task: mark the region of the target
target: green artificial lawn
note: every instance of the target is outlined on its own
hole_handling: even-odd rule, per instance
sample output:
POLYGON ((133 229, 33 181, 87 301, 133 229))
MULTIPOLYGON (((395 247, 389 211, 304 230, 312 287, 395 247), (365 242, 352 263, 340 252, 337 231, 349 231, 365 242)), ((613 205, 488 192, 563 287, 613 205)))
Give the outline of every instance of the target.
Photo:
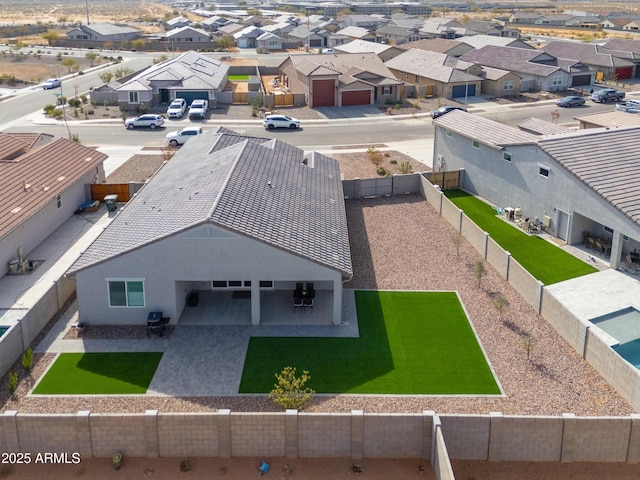
POLYGON ((228 75, 228 80, 231 81, 248 81, 250 77, 249 75, 228 75))
POLYGON ((250 341, 240 387, 240 393, 266 393, 272 390, 275 382, 275 375, 287 366, 295 367, 299 376, 303 370, 308 370, 311 378, 306 385, 319 393, 386 394, 499 394, 500 390, 455 293, 447 292, 395 292, 355 291, 360 338, 311 338, 253 337, 250 341))
POLYGON ((491 206, 475 197, 460 190, 446 190, 445 195, 473 221, 504 249, 510 252, 514 259, 519 263, 532 275, 546 285, 556 283, 598 271, 594 267, 565 252, 556 246, 535 235, 528 235, 518 228, 497 217, 496 212, 491 206))
POLYGON ((146 392, 162 356, 162 352, 142 353, 64 353, 60 355, 34 390, 33 394, 142 394, 146 392))

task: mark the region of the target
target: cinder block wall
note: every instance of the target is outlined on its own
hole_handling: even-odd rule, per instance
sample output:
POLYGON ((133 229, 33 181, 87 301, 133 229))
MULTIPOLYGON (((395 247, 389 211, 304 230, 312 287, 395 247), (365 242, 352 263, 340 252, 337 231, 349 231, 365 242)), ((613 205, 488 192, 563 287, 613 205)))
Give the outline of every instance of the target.
POLYGON ((469 218, 469 217, 463 214, 462 217, 462 226, 461 233, 465 238, 473 247, 476 251, 481 252, 481 255, 483 255, 485 242, 485 232, 481 229, 473 222, 469 218))
POLYGON ((230 421, 231 435, 231 456, 268 456, 285 457, 285 417, 283 413, 246 413, 232 413, 230 421))
POLYGON ((420 458, 424 456, 424 448, 431 452, 431 435, 426 435, 425 430, 430 432, 433 418, 422 414, 364 414, 364 443, 363 456, 367 458, 386 458, 390 450, 401 454, 397 458, 420 458))
MULTIPOLYGON (((98 457, 110 457, 116 452, 121 452, 124 456, 135 457, 147 457, 145 434, 144 414, 131 414, 109 415, 90 415, 91 440, 93 456, 98 457)), ((180 452, 175 456, 180 456, 185 453, 180 452)), ((60 448, 64 445, 61 441, 60 448)))
POLYGON ((601 417, 596 419, 584 417, 579 417, 575 419, 576 424, 575 433, 572 439, 565 438, 565 442, 574 441, 573 457, 570 461, 577 462, 626 462, 631 428, 631 417, 601 417))
POLYGON ((23 452, 29 452, 33 454, 48 452, 78 452, 79 446, 75 415, 70 414, 62 415, 51 414, 46 416, 25 414, 16 416, 17 431, 19 432, 19 441, 23 452))
POLYGON ((350 447, 351 445, 351 413, 338 413, 332 414, 300 413, 298 416, 298 455, 301 457, 351 457, 350 447))
POLYGON ((512 257, 509 260, 508 279, 508 283, 515 288, 518 292, 529 304, 534 306, 537 312, 538 301, 540 293, 541 287, 537 279, 536 279, 512 257))
POLYGON ((488 460, 490 432, 490 418, 486 415, 467 415, 445 414, 439 416, 442 426, 442 431, 449 455, 452 459, 469 460, 488 460))
POLYGON ((218 433, 218 416, 210 413, 160 413, 157 418, 157 432, 159 452, 160 457, 171 457, 180 455, 184 451, 189 451, 191 456, 219 456, 218 433))

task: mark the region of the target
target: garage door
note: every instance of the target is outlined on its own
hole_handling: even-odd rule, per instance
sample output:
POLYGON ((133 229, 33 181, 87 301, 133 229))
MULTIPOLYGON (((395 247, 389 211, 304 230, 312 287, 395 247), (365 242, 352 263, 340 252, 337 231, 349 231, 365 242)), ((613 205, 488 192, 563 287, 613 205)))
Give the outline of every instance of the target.
POLYGON ((579 75, 572 77, 572 82, 571 86, 581 86, 590 85, 591 81, 591 75, 579 75))
MULTIPOLYGON (((465 92, 467 85, 462 85, 458 86, 454 86, 452 89, 452 98, 463 97, 465 96, 465 92)), ((468 92, 467 96, 475 96, 476 89, 476 85, 474 84, 469 84, 468 87, 468 92)))
POLYGON ((313 47, 318 47, 322 46, 322 39, 311 39, 310 42, 310 46, 313 47))
POLYGON ((632 77, 633 68, 631 67, 626 67, 624 68, 616 68, 615 72, 618 80, 627 79, 633 78, 632 77))
POLYGON ((342 92, 342 106, 367 105, 371 103, 369 90, 362 90, 360 91, 346 91, 342 92))
POLYGON ((313 90, 312 107, 330 106, 334 106, 334 98, 335 84, 334 80, 314 80, 312 86, 313 84, 313 90))
POLYGON ((189 106, 193 100, 198 99, 209 100, 208 91, 176 91, 176 97, 180 98, 184 98, 189 106))

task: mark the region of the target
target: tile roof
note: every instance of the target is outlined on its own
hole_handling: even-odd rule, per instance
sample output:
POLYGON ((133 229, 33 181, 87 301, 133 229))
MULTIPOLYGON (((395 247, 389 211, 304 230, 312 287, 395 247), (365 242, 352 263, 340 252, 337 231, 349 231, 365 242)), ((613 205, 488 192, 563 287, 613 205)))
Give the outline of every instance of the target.
POLYGON ((480 63, 480 64, 496 68, 538 76, 547 77, 552 74, 561 70, 559 66, 551 64, 558 61, 552 56, 547 54, 543 51, 512 47, 507 47, 488 45, 479 49, 468 52, 460 57, 462 60, 480 63))
POLYGON ((336 46, 334 50, 347 53, 365 53, 372 52, 378 54, 395 47, 391 45, 378 43, 364 40, 357 39, 345 44, 336 46))
POLYGON ((149 90, 153 88, 150 82, 159 80, 171 82, 162 86, 165 88, 174 89, 194 88, 207 89, 220 89, 224 87, 222 83, 226 76, 229 69, 229 65, 213 57, 193 51, 187 51, 179 56, 152 66, 123 84, 118 90, 122 91, 139 90, 149 90))
POLYGON ((500 149, 509 145, 514 145, 531 144, 535 143, 538 137, 515 128, 491 120, 458 110, 454 110, 433 120, 436 125, 463 135, 478 141, 493 148, 500 149))
POLYGON ((583 122, 602 127, 616 128, 623 127, 640 126, 640 115, 621 111, 614 110, 595 114, 583 115, 574 117, 574 119, 583 122))
POLYGON ((126 33, 137 33, 141 34, 141 31, 131 27, 124 27, 113 24, 103 23, 93 23, 89 25, 83 25, 79 27, 81 30, 86 31, 94 32, 100 35, 107 36, 112 35, 116 35, 126 33))
MULTIPOLYGON (((362 38, 370 34, 369 30, 362 27, 353 26, 349 26, 335 32, 340 35, 344 35, 348 37, 362 38)), ((373 43, 372 41, 367 43, 373 43)), ((371 49, 366 51, 372 51, 371 49)))
POLYGON ((625 39, 617 38, 609 41, 603 46, 612 50, 634 52, 632 53, 640 54, 640 40, 625 39))
POLYGON ((454 40, 444 39, 438 38, 432 39, 424 39, 403 44, 398 47, 406 50, 413 48, 434 52, 445 53, 461 45, 465 42, 454 40))
POLYGON ((638 151, 640 151, 640 127, 614 129, 588 129, 566 135, 553 136, 538 140, 539 147, 604 199, 636 224, 640 226, 640 162, 638 162, 638 151))
POLYGON ((37 212, 58 195, 62 193, 106 160, 108 156, 93 149, 63 138, 53 138, 49 136, 39 136, 33 141, 33 134, 24 135, 0 133, 0 204, 3 208, 0 212, 0 239, 37 212))
POLYGON ((351 277, 352 269, 342 186, 339 165, 335 160, 315 152, 309 153, 279 140, 245 136, 219 126, 215 131, 208 131, 190 141, 168 162, 164 165, 119 213, 104 231, 70 268, 70 274, 178 233, 196 225, 210 223, 338 271, 345 277, 351 277))
POLYGON ((583 63, 597 66, 608 67, 619 67, 634 66, 633 62, 619 57, 614 51, 602 48, 596 45, 577 42, 553 41, 544 46, 544 50, 548 53, 558 58, 577 60, 583 63))
POLYGON ((534 117, 530 117, 517 124, 517 127, 526 132, 529 132, 538 135, 549 135, 572 132, 572 130, 567 127, 534 117))
POLYGON ((518 38, 500 37, 489 35, 471 35, 459 39, 459 41, 478 49, 488 45, 508 47, 521 48, 528 50, 535 50, 535 49, 518 38))
POLYGON ((468 74, 465 70, 472 64, 464 61, 460 61, 454 57, 441 53, 417 49, 411 49, 384 63, 387 67, 399 71, 418 75, 438 81, 446 83, 453 82, 483 80, 479 77, 468 74))

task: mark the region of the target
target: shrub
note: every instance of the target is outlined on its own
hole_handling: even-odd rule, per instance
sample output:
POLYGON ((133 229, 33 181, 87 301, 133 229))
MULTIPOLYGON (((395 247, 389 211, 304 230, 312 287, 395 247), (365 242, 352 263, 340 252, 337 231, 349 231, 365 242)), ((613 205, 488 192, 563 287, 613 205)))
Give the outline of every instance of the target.
POLYGON ((273 389, 269 394, 269 398, 284 409, 294 409, 303 410, 315 392, 311 389, 305 387, 306 382, 310 379, 309 372, 304 369, 300 377, 296 377, 296 368, 287 366, 279 374, 275 374, 277 381, 274 385, 273 389))
POLYGON ((370 161, 377 167, 381 164, 383 160, 383 156, 379 150, 373 146, 372 146, 367 149, 367 155, 370 161))
POLYGON ((380 176, 388 176, 389 174, 389 172, 382 166, 378 166, 376 170, 377 174, 380 176))
POLYGON ((408 174, 413 173, 413 169, 411 165, 408 161, 401 163, 399 167, 401 173, 404 174, 408 174))
POLYGON ((22 366, 25 371, 29 371, 32 369, 33 363, 33 352, 30 346, 24 353, 23 352, 21 363, 22 361, 22 366))
POLYGON ((46 114, 48 115, 52 115, 52 113, 56 106, 52 104, 46 104, 43 109, 46 114))
POLYGON ((80 99, 82 103, 83 104, 87 104, 88 102, 87 96, 86 95, 82 95, 80 98, 80 99))
POLYGON ((10 394, 14 393, 17 387, 17 373, 15 372, 9 372, 8 384, 7 388, 8 388, 10 394))
POLYGON ((397 164, 397 160, 393 159, 388 163, 395 165, 397 164))

